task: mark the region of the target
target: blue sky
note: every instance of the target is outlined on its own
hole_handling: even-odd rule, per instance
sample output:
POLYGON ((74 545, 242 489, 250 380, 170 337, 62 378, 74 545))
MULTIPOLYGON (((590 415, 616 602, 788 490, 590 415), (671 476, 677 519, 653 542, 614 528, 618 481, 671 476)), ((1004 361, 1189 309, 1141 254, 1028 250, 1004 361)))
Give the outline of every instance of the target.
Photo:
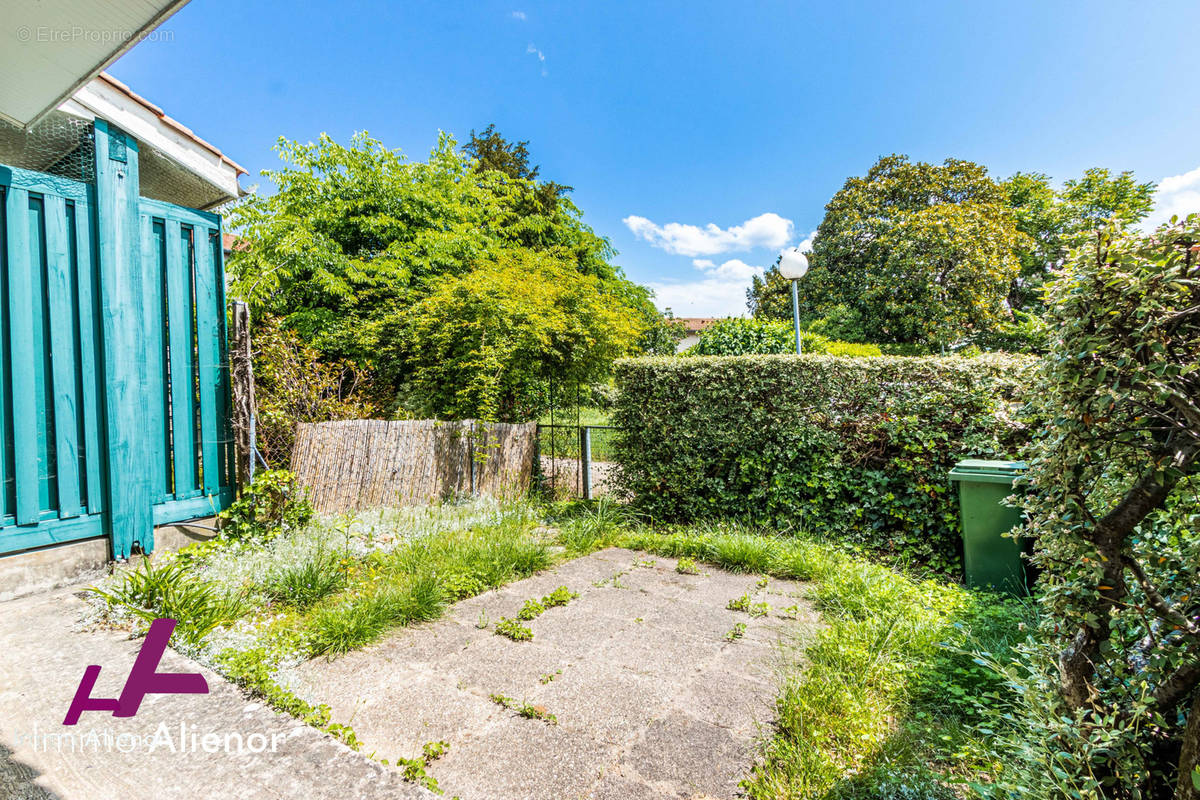
POLYGON ((194 0, 162 26, 170 35, 140 44, 110 71, 251 170, 242 185, 263 184, 257 173, 278 163, 271 149, 278 136, 308 141, 325 132, 342 141, 361 129, 416 158, 424 158, 442 128, 460 138, 493 122, 508 138, 527 139, 544 176, 570 185, 588 223, 613 241, 629 278, 656 287, 660 303, 684 317, 745 313, 744 290, 754 272, 770 264, 783 246, 801 243, 820 222, 824 205, 849 175, 860 175, 881 155, 900 151, 920 160, 973 159, 1001 178, 1019 170, 1044 172, 1061 181, 1094 166, 1134 170, 1141 179, 1167 180, 1159 196, 1163 212, 1200 209, 1200 1, 950 2, 563 2, 247 2, 243 0, 194 0))

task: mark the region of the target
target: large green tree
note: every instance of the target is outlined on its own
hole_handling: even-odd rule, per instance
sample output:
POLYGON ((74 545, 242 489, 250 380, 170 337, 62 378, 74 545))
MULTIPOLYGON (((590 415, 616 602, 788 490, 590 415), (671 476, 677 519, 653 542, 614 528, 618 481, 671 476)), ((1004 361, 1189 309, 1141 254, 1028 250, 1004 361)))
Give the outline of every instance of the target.
MULTIPOLYGON (((838 263, 849 261, 877 280, 892 280, 899 265, 903 278, 891 303, 882 303, 886 316, 879 316, 880 301, 888 301, 886 289, 861 282, 841 292, 841 302, 827 284, 837 276, 814 271, 815 285, 801 284, 810 303, 805 317, 816 330, 838 338, 904 342, 905 323, 894 320, 894 309, 914 300, 913 279, 920 275, 894 260, 894 244, 913 230, 898 223, 915 212, 934 222, 923 229, 947 245, 956 237, 962 246, 940 248, 943 258, 985 254, 962 236, 987 237, 977 214, 996 214, 994 233, 1014 222, 1018 236, 1003 235, 1019 265, 1010 281, 998 314, 977 315, 979 301, 996 301, 995 284, 989 284, 988 298, 978 295, 958 309, 964 328, 951 317, 940 322, 987 346, 1025 346, 1040 337, 1037 316, 1043 312, 1042 287, 1062 265, 1069 249, 1111 221, 1128 226, 1146 217, 1152 207, 1154 183, 1139 183, 1130 171, 1116 173, 1097 167, 1055 189, 1045 174, 1018 172, 998 185, 987 178, 982 168, 969 162, 949 161, 943 166, 910 163, 903 157, 882 158, 865 179, 851 179, 829 205, 822 231, 835 232, 846 244, 822 242, 820 231, 810 259, 818 266, 822 255, 832 253, 838 263), (935 220, 946 214, 946 204, 967 204, 972 212, 951 225, 935 220)), ((755 316, 784 319, 791 315, 789 284, 771 267, 747 291, 748 306, 755 316)), ((939 342, 922 336, 911 343, 928 347, 939 342)), ((914 241, 905 243, 910 257, 920 250, 914 241)), ((998 267, 1011 272, 1011 262, 1007 259, 998 267)), ((842 267, 839 275, 855 274, 842 267)), ((924 314, 924 305, 913 309, 924 314)))
POLYGON ((406 390, 413 411, 444 418, 524 419, 537 413, 537 390, 549 380, 586 385, 604 380, 614 359, 631 350, 644 328, 638 311, 606 291, 598 278, 574 274, 569 266, 547 254, 524 250, 507 250, 493 260, 481 261, 465 275, 448 277, 416 304, 395 310, 386 323, 381 345, 406 374, 406 390))
POLYGON ((347 359, 366 366, 400 386, 408 378, 406 361, 383 361, 385 334, 394 329, 396 311, 418 304, 446 281, 468 275, 519 250, 559 266, 558 279, 585 282, 607 298, 632 310, 646 330, 659 319, 648 290, 627 280, 612 260, 615 254, 608 241, 582 222, 582 214, 566 195, 545 190, 528 164, 523 142, 515 163, 493 163, 497 151, 514 149, 489 133, 492 150, 479 150, 489 162, 460 151, 452 137, 443 133, 426 161, 412 161, 362 132, 346 146, 326 136, 307 144, 282 140, 276 147, 284 166, 264 174, 278 187, 273 195, 255 195, 234 210, 232 224, 246 244, 231 258, 232 293, 249 301, 257 315, 276 318, 329 360, 347 359))
POLYGON ((1130 171, 1114 174, 1103 168, 1090 168, 1078 179, 1067 180, 1061 190, 1055 190, 1045 174, 1018 172, 1004 182, 1008 203, 1016 217, 1018 229, 1027 237, 1017 251, 1021 267, 1010 288, 1008 303, 1013 310, 1037 313, 1043 310, 1042 288, 1054 271, 1062 266, 1069 249, 1086 239, 1088 234, 1114 221, 1127 227, 1144 219, 1152 209, 1155 185, 1149 182, 1139 183, 1130 171))
MULTIPOLYGON (((939 165, 911 161, 905 156, 882 157, 863 177, 850 178, 830 201, 814 241, 811 272, 800 282, 801 315, 810 321, 832 315, 842 320, 842 328, 829 334, 868 342, 918 345, 934 350, 974 334, 994 329, 1010 316, 1003 300, 1019 268, 1014 252, 1023 239, 1007 206, 1005 192, 978 163, 951 159, 939 165)), ((777 313, 779 300, 768 306, 777 313)))

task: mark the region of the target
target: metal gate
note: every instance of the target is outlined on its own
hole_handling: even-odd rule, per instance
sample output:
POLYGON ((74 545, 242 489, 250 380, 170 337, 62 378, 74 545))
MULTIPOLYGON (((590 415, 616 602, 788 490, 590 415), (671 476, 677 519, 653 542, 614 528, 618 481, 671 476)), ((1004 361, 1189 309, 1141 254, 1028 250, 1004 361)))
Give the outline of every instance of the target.
POLYGON ((537 456, 536 464, 542 489, 552 497, 566 497, 575 496, 590 500, 611 492, 616 467, 613 449, 614 438, 620 429, 609 425, 538 424, 537 429, 537 456))
POLYGON ((95 127, 96 167, 94 184, 0 165, 0 553, 104 535, 111 537, 113 557, 126 557, 136 543, 146 553, 153 549, 153 526, 209 514, 224 508, 231 496, 232 467, 220 220, 217 216, 137 197, 137 142, 98 120, 95 127))

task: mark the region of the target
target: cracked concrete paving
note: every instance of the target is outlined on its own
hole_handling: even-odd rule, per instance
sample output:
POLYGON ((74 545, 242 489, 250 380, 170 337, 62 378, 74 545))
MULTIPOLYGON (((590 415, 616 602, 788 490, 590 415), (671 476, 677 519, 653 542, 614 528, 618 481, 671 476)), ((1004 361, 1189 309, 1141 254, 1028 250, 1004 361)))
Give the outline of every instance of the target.
POLYGON ((802 585, 778 580, 759 588, 756 577, 708 569, 696 576, 674 573, 675 560, 610 549, 461 603, 435 624, 396 632, 377 645, 333 661, 315 660, 300 668, 297 688, 311 700, 331 704, 336 721, 349 721, 364 744, 362 753, 248 698, 218 675, 169 649, 160 670, 203 673, 211 691, 206 695, 149 695, 135 718, 115 718, 104 712, 84 712, 74 750, 61 738, 63 718, 86 664, 103 666, 93 697, 116 697, 141 643, 113 630, 77 630, 84 606, 73 587, 0 604, 0 800, 199 800, 432 798, 431 794, 363 753, 389 759, 418 755, 424 742, 446 739, 452 750, 429 768, 447 794, 469 800, 735 797, 739 780, 753 761, 759 727, 773 718, 774 669, 817 625, 802 585), (161 743, 150 753, 147 746, 164 722, 173 733, 182 723, 190 733, 279 736, 275 752, 183 752, 161 743), (516 643, 476 627, 479 620, 513 616, 525 601, 565 584, 582 596, 533 620, 534 642, 516 643), (522 718, 487 699, 495 691, 540 706, 557 716, 557 726, 522 718), (726 602, 747 592, 771 604, 770 616, 757 618, 725 609, 726 602), (727 643, 724 635, 740 621, 748 627, 740 640, 727 643), (82 741, 93 730, 100 740, 82 741))
POLYGON ((293 800, 372 800, 435 797, 424 789, 403 781, 398 772, 346 747, 329 736, 251 700, 217 674, 168 649, 158 670, 170 672, 202 672, 211 691, 205 695, 147 695, 136 716, 116 719, 107 712, 85 711, 73 729, 61 724, 87 664, 102 666, 92 697, 117 697, 142 642, 116 631, 76 631, 84 606, 73 588, 0 602, 0 800, 293 800), (203 740, 192 735, 216 734, 217 753, 205 753, 203 740), (253 734, 265 736, 263 753, 251 752, 253 734), (161 739, 149 750, 163 724, 174 748, 161 739), (224 751, 227 734, 242 736, 241 752, 234 738, 229 739, 230 753, 224 751), (274 753, 265 744, 277 737, 274 753), (181 746, 180 725, 186 726, 181 746))
POLYGON ((329 703, 337 720, 350 722, 366 751, 386 759, 418 756, 425 742, 447 740, 451 750, 428 769, 447 795, 469 800, 519 800, 733 798, 755 756, 757 739, 773 720, 777 667, 808 639, 818 623, 801 583, 772 580, 763 588, 756 577, 703 567, 700 575, 678 575, 675 560, 612 548, 455 605, 440 622, 396 632, 378 644, 334 660, 314 659, 301 667, 291 687, 311 702, 329 703), (527 598, 541 597, 562 584, 581 595, 567 606, 551 609, 530 623, 534 641, 516 643, 477 626, 515 615, 527 598), (556 725, 522 717, 491 702, 491 693, 504 694, 556 715, 556 725), (727 602, 747 592, 772 610, 762 618, 726 609, 727 602), (724 637, 738 622, 746 625, 744 636, 731 642, 724 637))

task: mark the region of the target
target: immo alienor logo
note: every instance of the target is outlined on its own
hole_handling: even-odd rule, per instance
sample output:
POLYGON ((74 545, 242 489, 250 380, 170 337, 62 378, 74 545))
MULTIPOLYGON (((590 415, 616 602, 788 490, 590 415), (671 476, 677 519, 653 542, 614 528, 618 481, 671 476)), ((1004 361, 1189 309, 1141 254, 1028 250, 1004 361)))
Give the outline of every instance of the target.
POLYGON ((101 670, 99 665, 87 665, 63 723, 68 726, 77 724, 82 711, 111 711, 114 717, 134 717, 146 694, 207 694, 209 689, 205 679, 201 673, 159 673, 157 669, 177 623, 176 619, 160 618, 152 622, 122 690, 120 698, 92 698, 91 693, 101 670))

